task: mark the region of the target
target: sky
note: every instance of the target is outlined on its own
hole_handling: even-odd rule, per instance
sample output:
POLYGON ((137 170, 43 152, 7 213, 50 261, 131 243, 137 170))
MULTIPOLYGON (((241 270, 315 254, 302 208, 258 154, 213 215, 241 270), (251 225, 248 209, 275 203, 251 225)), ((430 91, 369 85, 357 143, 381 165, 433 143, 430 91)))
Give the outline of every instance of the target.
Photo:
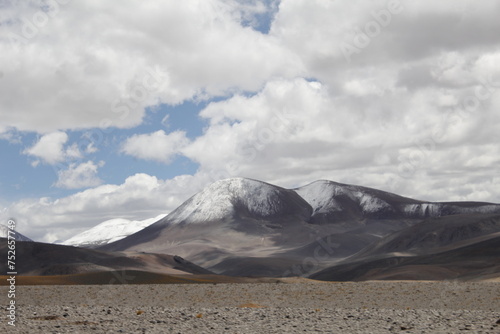
POLYGON ((50 242, 66 239, 111 218, 141 220, 168 213, 211 182, 230 177, 249 177, 287 188, 298 187, 320 179, 367 186, 422 200, 437 201, 483 201, 500 203, 500 19, 500 2, 495 0, 385 1, 294 0, 165 0, 135 1, 62 0, 0 0, 0 220, 16 219, 18 231, 37 241, 50 242))

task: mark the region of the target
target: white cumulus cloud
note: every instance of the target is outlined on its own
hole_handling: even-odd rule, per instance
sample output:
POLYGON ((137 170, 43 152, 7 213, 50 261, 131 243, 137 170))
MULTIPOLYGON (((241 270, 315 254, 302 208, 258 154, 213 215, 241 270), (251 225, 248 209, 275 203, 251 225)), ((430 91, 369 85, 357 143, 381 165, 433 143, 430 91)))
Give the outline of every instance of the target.
POLYGON ((76 147, 71 147, 67 150, 63 147, 68 140, 68 135, 64 132, 58 131, 43 135, 33 146, 24 150, 23 153, 37 158, 48 164, 55 164, 64 160, 68 156, 72 157, 80 155, 76 147))
POLYGON ((189 143, 189 139, 186 137, 186 133, 182 131, 177 131, 167 134, 162 130, 161 130, 148 134, 133 135, 125 141, 121 149, 122 152, 135 157, 147 160, 152 160, 167 163, 171 161, 173 157, 177 154, 189 143))
POLYGON ((58 2, 33 1, 25 4, 18 2, 0 7, 0 18, 5 17, 7 23, 1 25, 0 56, 3 76, 0 80, 0 133, 11 127, 26 131, 47 132, 63 129, 76 129, 113 126, 127 128, 141 124, 146 107, 163 103, 176 104, 188 99, 225 95, 236 89, 256 90, 271 76, 295 76, 301 69, 301 62, 275 39, 242 25, 240 12, 246 17, 264 9, 259 3, 249 6, 248 2, 211 0, 153 0, 149 1, 124 1, 117 7, 115 3, 94 1, 71 1, 55 6, 58 2), (32 18, 47 17, 42 24, 32 18))
POLYGON ((100 185, 103 181, 97 176, 98 168, 103 166, 105 162, 101 161, 100 163, 96 164, 92 161, 88 161, 83 163, 77 164, 73 163, 68 166, 68 169, 58 171, 58 180, 54 185, 59 188, 74 189, 94 187, 100 185))

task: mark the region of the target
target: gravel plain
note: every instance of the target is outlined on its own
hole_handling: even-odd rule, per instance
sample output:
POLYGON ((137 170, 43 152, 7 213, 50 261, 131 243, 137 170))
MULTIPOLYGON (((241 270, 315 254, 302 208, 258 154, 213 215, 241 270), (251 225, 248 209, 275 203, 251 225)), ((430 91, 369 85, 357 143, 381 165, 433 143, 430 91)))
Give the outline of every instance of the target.
POLYGON ((324 283, 303 282, 297 283, 172 284, 154 285, 16 286, 16 327, 7 324, 8 287, 0 286, 0 300, 4 307, 0 331, 10 333, 500 333, 500 283, 490 282, 392 282, 324 283))

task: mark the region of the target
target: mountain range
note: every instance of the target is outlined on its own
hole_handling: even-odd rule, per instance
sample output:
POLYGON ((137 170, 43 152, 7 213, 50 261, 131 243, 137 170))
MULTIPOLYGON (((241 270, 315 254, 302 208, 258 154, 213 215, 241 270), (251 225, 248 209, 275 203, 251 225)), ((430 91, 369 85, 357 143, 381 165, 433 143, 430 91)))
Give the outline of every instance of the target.
MULTIPOLYGON (((237 178, 217 181, 189 199, 164 218, 140 231, 118 241, 102 246, 101 250, 120 251, 140 251, 178 255, 218 274, 241 276, 313 276, 353 261, 360 264, 399 254, 407 257, 418 256, 429 256, 489 237, 500 231, 498 220, 500 205, 480 202, 430 202, 417 200, 370 188, 322 180, 296 189, 286 189, 256 180, 237 178), (393 245, 399 245, 398 249, 392 249, 393 245)), ((321 279, 328 279, 327 274, 322 274, 321 279)), ((354 273, 350 279, 357 279, 354 273)))
MULTIPOLYGON (((75 253, 62 248, 55 250, 50 247, 69 247, 48 245, 39 254, 65 253, 64 260, 59 261, 54 268, 54 260, 46 260, 45 271, 38 269, 36 262, 24 269, 25 273, 69 272, 76 273, 91 270, 121 270, 126 269, 161 272, 160 259, 180 259, 189 265, 181 270, 190 274, 202 273, 244 277, 277 277, 300 276, 323 280, 418 279, 479 279, 500 277, 500 204, 479 202, 432 202, 413 199, 370 188, 322 180, 294 189, 287 189, 263 182, 244 178, 234 178, 215 182, 190 198, 166 216, 141 222, 131 221, 111 220, 66 241, 67 245, 85 246, 75 253), (113 259, 125 257, 135 259, 140 256, 142 265, 129 260, 126 265, 115 267, 113 259)), ((44 255, 36 261, 42 264, 44 255)))

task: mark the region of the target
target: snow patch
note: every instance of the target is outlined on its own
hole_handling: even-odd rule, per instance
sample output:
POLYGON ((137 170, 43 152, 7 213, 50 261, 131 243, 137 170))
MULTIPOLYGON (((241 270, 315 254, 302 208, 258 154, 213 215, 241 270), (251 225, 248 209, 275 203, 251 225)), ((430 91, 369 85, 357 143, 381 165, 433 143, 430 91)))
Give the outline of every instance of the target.
POLYGON ((483 214, 496 213, 500 213, 500 206, 493 204, 487 204, 473 207, 461 206, 443 203, 423 203, 419 204, 408 204, 403 207, 403 212, 410 216, 432 217, 436 217, 440 216, 444 214, 448 215, 451 214, 465 214, 469 213, 474 214, 482 213, 483 214))
POLYGON ((403 212, 411 216, 432 217, 436 217, 441 215, 442 210, 443 206, 442 204, 434 203, 422 203, 418 204, 408 204, 403 207, 403 212))

